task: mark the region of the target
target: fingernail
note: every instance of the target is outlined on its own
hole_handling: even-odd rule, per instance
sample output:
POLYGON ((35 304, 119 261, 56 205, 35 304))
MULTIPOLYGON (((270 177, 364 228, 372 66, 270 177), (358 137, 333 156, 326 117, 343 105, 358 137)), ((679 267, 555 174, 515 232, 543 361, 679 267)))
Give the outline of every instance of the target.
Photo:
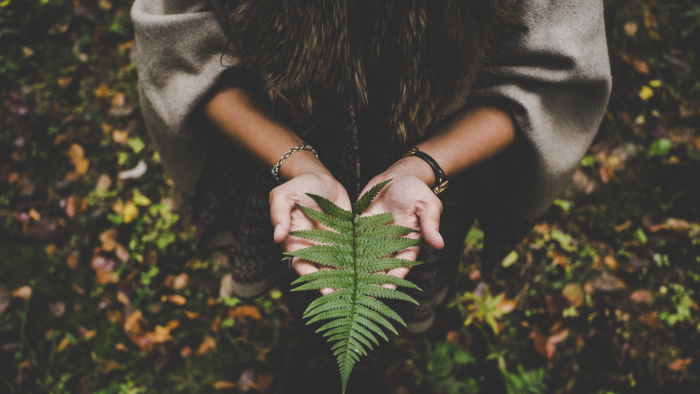
POLYGON ((276 240, 278 237, 281 230, 281 224, 277 224, 275 228, 273 238, 276 240))

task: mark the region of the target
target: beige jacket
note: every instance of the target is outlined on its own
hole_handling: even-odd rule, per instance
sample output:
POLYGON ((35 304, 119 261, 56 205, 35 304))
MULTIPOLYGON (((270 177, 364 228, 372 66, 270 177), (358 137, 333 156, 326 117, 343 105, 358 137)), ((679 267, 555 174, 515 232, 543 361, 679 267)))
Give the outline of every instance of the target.
MULTIPOLYGON (((533 217, 542 213, 565 187, 598 130, 611 89, 611 81, 601 0, 515 0, 528 31, 519 38, 516 47, 495 56, 491 70, 483 73, 465 99, 451 105, 447 112, 454 112, 469 103, 495 99, 506 103, 531 154, 525 155, 527 163, 514 163, 517 168, 528 168, 527 182, 517 182, 507 189, 523 206, 517 210, 524 217, 533 217)), ((149 132, 167 170, 178 187, 192 195, 206 157, 206 122, 192 114, 200 101, 213 87, 226 69, 240 61, 229 47, 226 58, 221 56, 227 45, 227 38, 210 7, 210 0, 136 0, 131 12, 136 33, 137 57, 142 110, 149 132)))

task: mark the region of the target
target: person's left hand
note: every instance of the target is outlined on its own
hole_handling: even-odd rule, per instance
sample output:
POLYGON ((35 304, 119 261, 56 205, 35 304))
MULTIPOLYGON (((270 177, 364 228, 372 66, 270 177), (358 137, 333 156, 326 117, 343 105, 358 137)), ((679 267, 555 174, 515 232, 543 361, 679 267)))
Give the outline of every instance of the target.
MULTIPOLYGON (((439 232, 439 224, 442 207, 441 201, 426 184, 424 180, 415 175, 414 169, 426 170, 417 166, 426 164, 415 158, 401 160, 381 174, 375 177, 369 182, 360 195, 362 195, 375 185, 388 179, 393 179, 377 196, 363 216, 367 216, 389 212, 393 214, 394 224, 417 229, 420 233, 411 233, 407 237, 416 238, 421 238, 427 245, 439 250, 444 247, 444 242, 439 232)), ((421 246, 416 245, 398 252, 394 257, 410 260, 416 260, 421 246)), ((403 278, 408 274, 410 268, 397 268, 386 272, 391 275, 403 278)))

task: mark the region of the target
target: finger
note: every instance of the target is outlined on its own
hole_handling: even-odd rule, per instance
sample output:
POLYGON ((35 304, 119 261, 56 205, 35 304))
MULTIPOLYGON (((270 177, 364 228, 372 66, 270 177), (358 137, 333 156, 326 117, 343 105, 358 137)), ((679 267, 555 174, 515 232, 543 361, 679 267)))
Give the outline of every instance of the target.
POLYGON ((440 216, 442 208, 442 204, 438 200, 438 204, 427 204, 415 214, 418 216, 420 224, 420 232, 422 237, 426 244, 438 250, 444 248, 444 241, 439 232, 439 226, 440 216))
POLYGON ((401 267, 403 268, 399 268, 393 269, 388 271, 388 275, 391 275, 399 278, 404 279, 410 271, 411 267, 401 267))
POLYGON ((301 276, 312 273, 318 271, 317 267, 314 264, 302 259, 298 257, 296 257, 292 260, 291 264, 295 271, 301 276))
POLYGON ((281 243, 289 234, 291 226, 291 212, 293 205, 286 192, 282 191, 278 188, 274 188, 270 194, 270 213, 272 224, 275 229, 273 238, 276 243, 281 243))
MULTIPOLYGON (((335 289, 329 288, 324 288, 319 290, 323 296, 331 293, 335 291, 335 289)), ((333 269, 330 267, 321 265, 317 267, 319 271, 324 270, 328 270, 333 269)))

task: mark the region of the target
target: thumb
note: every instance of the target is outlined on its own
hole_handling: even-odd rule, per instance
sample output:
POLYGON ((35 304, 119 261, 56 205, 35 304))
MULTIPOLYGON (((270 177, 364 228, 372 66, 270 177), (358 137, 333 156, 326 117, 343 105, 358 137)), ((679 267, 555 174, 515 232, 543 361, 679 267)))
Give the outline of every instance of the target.
POLYGON ((289 234, 291 226, 291 212, 293 204, 287 193, 276 188, 270 193, 270 215, 273 227, 275 228, 273 238, 276 243, 281 243, 289 234))
POLYGON ((444 241, 439 232, 439 223, 442 206, 439 202, 438 204, 427 204, 425 208, 416 214, 419 219, 421 236, 426 243, 426 244, 435 249, 442 249, 444 246, 444 241))

